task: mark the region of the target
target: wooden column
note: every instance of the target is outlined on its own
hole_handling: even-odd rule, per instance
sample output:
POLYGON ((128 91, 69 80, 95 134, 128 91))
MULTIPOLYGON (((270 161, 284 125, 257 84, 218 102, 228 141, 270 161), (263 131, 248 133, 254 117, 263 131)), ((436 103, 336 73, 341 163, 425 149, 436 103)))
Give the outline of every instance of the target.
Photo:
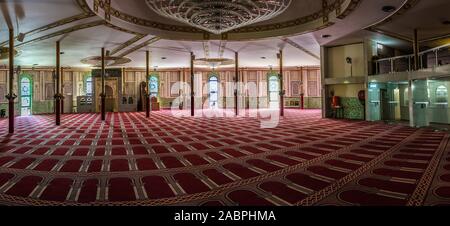
POLYGON ((239 114, 238 100, 239 84, 239 57, 238 52, 235 52, 235 86, 234 97, 235 111, 235 115, 238 116, 239 114))
POLYGON ((60 65, 60 41, 57 41, 56 44, 56 76, 55 74, 56 79, 55 90, 56 88, 55 100, 55 104, 56 124, 58 127, 61 123, 61 102, 60 83, 60 74, 61 70, 60 65))
POLYGON ((150 68, 149 63, 150 53, 147 49, 146 54, 146 77, 145 75, 146 81, 146 101, 146 117, 149 118, 150 116, 150 97, 149 80, 150 68))
POLYGON ((60 105, 61 111, 60 109, 61 114, 64 114, 64 99, 65 99, 63 90, 64 84, 64 70, 62 67, 60 70, 61 73, 60 78, 61 83, 60 86, 60 91, 59 91, 61 95, 61 100, 60 105))
POLYGON ((6 96, 8 100, 8 106, 9 128, 9 132, 10 134, 14 133, 15 112, 14 111, 14 100, 17 96, 15 95, 13 91, 14 77, 14 31, 13 29, 9 29, 9 92, 7 96, 6 96))
POLYGON ((106 105, 105 107, 106 102, 105 83, 105 48, 102 48, 101 51, 101 89, 102 91, 100 95, 101 99, 101 120, 104 121, 106 120, 106 105))
POLYGON ((191 116, 195 116, 195 101, 194 82, 194 64, 195 56, 193 52, 191 52, 190 68, 191 72, 191 106, 191 116))
POLYGON ((281 49, 279 53, 280 75, 280 88, 281 86, 280 95, 280 116, 284 117, 284 97, 285 93, 284 86, 283 66, 283 52, 281 49))

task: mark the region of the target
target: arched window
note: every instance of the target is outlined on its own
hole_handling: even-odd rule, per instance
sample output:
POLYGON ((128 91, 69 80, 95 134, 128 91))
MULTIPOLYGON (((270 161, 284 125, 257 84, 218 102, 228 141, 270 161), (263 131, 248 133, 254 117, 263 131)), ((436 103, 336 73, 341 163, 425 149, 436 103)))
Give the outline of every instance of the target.
POLYGON ((87 96, 92 96, 93 94, 93 85, 92 76, 90 76, 86 78, 85 85, 85 91, 87 96))
POLYGON ((151 75, 149 79, 149 92, 151 97, 158 97, 159 93, 159 77, 156 75, 151 75))
POLYGON ((210 108, 214 109, 218 107, 219 95, 219 80, 217 76, 215 75, 214 75, 209 78, 209 85, 208 83, 209 91, 209 96, 210 108))
POLYGON ((21 115, 23 116, 27 116, 31 115, 32 101, 32 86, 30 78, 26 77, 22 77, 20 81, 20 95, 21 111, 21 115))
POLYGON ((442 85, 437 88, 435 93, 436 95, 436 103, 443 104, 449 103, 448 102, 448 89, 444 86, 442 85))

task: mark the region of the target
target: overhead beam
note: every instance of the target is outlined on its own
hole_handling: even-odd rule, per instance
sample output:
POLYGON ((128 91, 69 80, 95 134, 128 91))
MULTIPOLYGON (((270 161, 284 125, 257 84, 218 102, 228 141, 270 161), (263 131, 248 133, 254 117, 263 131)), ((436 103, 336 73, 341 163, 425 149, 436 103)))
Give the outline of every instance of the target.
POLYGON ((21 47, 35 42, 42 41, 52 38, 70 33, 81 30, 98 26, 103 25, 105 25, 105 21, 99 20, 101 21, 96 21, 84 24, 78 25, 65 29, 37 38, 24 42, 18 45, 15 46, 17 47, 21 47))
MULTIPOLYGON (((29 36, 46 31, 52 29, 62 26, 78 21, 93 17, 95 15, 91 14, 88 14, 84 13, 82 14, 81 14, 59 20, 53 23, 34 29, 25 33, 23 33, 27 36, 29 36)), ((4 41, 6 42, 0 43, 0 46, 3 46, 7 44, 8 42, 9 41, 4 41)), ((17 36, 15 38, 17 41, 17 36)))
POLYGON ((119 55, 117 56, 122 57, 124 57, 139 50, 152 44, 160 40, 162 38, 157 37, 153 37, 148 40, 126 51, 119 55))
POLYGON ((110 52, 110 56, 112 56, 128 47, 137 42, 143 39, 147 35, 138 35, 136 36, 124 43, 119 46, 111 51, 110 52))
POLYGON ((320 60, 320 57, 317 55, 308 50, 299 44, 288 38, 284 37, 282 38, 281 39, 281 40, 290 45, 300 50, 314 58, 318 60, 320 60))
POLYGON ((384 30, 377 28, 372 27, 365 29, 365 30, 380 34, 384 35, 401 40, 412 43, 413 41, 413 40, 405 36, 398 34, 397 33, 384 30))

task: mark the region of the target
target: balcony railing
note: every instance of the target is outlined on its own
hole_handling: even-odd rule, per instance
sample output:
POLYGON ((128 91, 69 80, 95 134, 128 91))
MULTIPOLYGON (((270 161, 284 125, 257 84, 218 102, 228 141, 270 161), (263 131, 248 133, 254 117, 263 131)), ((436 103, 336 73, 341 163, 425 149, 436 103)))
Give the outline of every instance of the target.
MULTIPOLYGON (((380 59, 375 61, 375 74, 386 74, 400 72, 406 72, 414 70, 414 55, 412 54, 410 55, 406 55, 388 58, 380 59)), ((434 48, 419 53, 419 70, 427 69, 450 64, 450 43, 445 45, 434 48)))

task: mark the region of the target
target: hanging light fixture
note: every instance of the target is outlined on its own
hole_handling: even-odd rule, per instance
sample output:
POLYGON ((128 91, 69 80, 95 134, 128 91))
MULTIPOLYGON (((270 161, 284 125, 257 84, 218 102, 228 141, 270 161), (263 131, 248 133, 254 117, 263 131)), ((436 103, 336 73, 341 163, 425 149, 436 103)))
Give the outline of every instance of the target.
POLYGON ((277 16, 284 12, 291 4, 292 0, 146 0, 147 5, 155 12, 160 15, 189 25, 209 32, 215 34, 221 34, 245 26, 268 20, 277 16))

